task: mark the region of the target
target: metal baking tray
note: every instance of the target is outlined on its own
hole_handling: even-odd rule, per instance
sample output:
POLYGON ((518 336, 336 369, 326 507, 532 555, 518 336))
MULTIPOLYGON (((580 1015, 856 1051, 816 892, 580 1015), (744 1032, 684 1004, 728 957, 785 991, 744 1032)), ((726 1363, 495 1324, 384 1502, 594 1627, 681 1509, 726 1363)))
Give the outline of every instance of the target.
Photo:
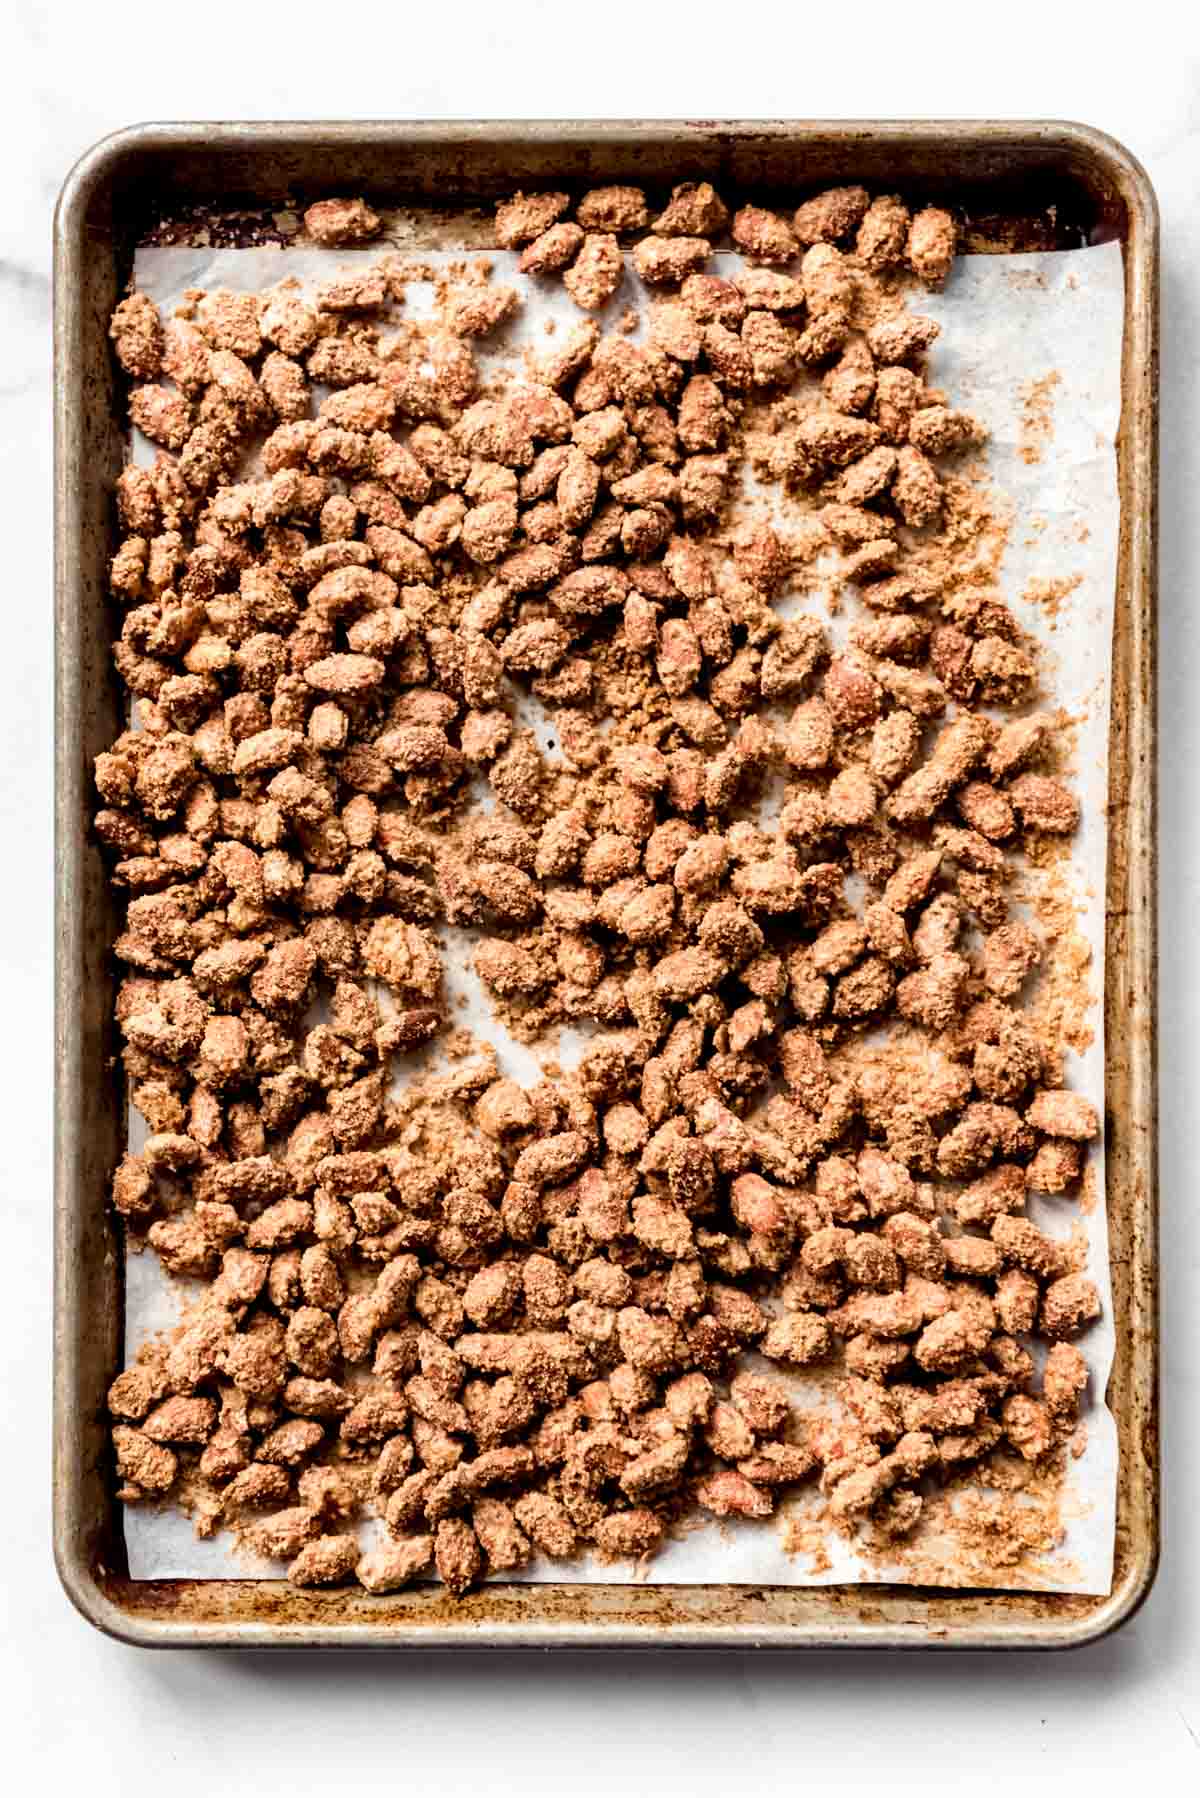
POLYGON ((1131 1617, 1151 1586, 1158 1558, 1155 618, 1159 231, 1153 190, 1135 158, 1106 135, 1079 125, 1050 122, 172 123, 138 126, 102 141, 77 164, 62 189, 55 221, 57 960, 53 1547, 65 1591, 90 1623, 135 1645, 271 1647, 1057 1647, 1092 1641, 1131 1617), (1113 672, 1107 908, 1107 1180, 1118 1345, 1108 1396, 1120 1430, 1115 1586, 1107 1598, 903 1587, 781 1588, 489 1584, 458 1603, 434 1586, 380 1598, 356 1591, 305 1592, 267 1581, 130 1580, 110 1463, 104 1401, 121 1350, 122 1247, 107 1202, 108 1178, 122 1148, 124 1110, 111 1021, 114 909, 90 826, 92 758, 120 728, 120 698, 108 658, 114 628, 105 580, 114 527, 112 491, 124 454, 106 328, 138 242, 270 242, 277 210, 333 193, 362 192, 378 207, 413 206, 434 240, 440 217, 484 219, 489 202, 521 185, 633 181, 656 188, 707 175, 727 194, 796 195, 836 181, 861 181, 952 204, 964 220, 967 247, 985 252, 1120 240, 1127 270, 1120 467, 1121 529, 1113 672))

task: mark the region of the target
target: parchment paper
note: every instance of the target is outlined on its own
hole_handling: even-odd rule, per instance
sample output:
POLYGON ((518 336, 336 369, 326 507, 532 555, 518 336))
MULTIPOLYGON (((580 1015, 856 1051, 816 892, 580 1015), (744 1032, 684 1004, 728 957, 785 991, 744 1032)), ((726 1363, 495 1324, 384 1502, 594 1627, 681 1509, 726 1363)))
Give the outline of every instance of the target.
MULTIPOLYGON (((1072 841, 1071 874, 1081 933, 1091 949, 1092 1042, 1083 1055, 1066 1054, 1066 1083, 1090 1097, 1103 1115, 1103 991, 1109 681, 1119 519, 1115 442, 1119 421, 1124 272, 1118 244, 1077 251, 960 258, 944 295, 914 294, 910 304, 943 325, 930 359, 929 380, 989 426, 988 478, 1011 504, 1014 521, 1000 578, 1004 597, 1042 646, 1043 703, 1065 707, 1075 724, 1075 784, 1083 805, 1082 827, 1072 841), (1056 615, 1030 594, 1036 582, 1057 583, 1056 615), (1043 399, 1030 405, 1033 382, 1041 383, 1043 399)), ((815 1509, 811 1488, 785 1503, 774 1521, 691 1527, 655 1557, 648 1572, 591 1563, 535 1563, 521 1576, 527 1580, 673 1584, 818 1585, 891 1581, 1104 1594, 1110 1590, 1115 1527, 1116 1425, 1103 1399, 1114 1347, 1102 1145, 1092 1146, 1090 1201, 1032 1197, 1028 1209, 1040 1226, 1058 1237, 1082 1227, 1104 1314, 1080 1339, 1092 1375, 1060 1508, 1065 1537, 1057 1552, 998 1574, 961 1559, 952 1543, 919 1566, 866 1557, 830 1529, 814 1555, 812 1522, 805 1522, 802 1552, 792 1525, 815 1509)), ((336 266, 373 263, 381 249, 338 253, 280 248, 238 250, 142 249, 135 258, 135 283, 169 313, 189 288, 259 291, 288 276, 314 287, 336 266)), ((254 1560, 226 1531, 202 1542, 178 1510, 129 1506, 124 1526, 132 1577, 281 1578, 281 1565, 254 1560)), ((447 984, 459 1020, 495 1047, 502 1071, 528 1084, 541 1076, 537 1053, 511 1039, 497 1023, 470 965, 471 932, 445 930, 447 984)), ((131 1358, 148 1334, 172 1327, 202 1289, 166 1276, 152 1251, 127 1255, 126 1350, 131 1358)), ((508 364, 526 347, 545 348, 547 318, 566 328, 580 316, 557 282, 533 285, 517 276, 526 304, 498 343, 478 350, 483 371, 508 364)), ((644 306, 646 293, 629 275, 599 321, 609 327, 626 308, 644 306)), ((552 1047, 563 1067, 576 1061, 587 1035, 567 1030, 552 1047)), ((403 317, 432 310, 431 288, 409 286, 403 317)), ((799 1409, 816 1401, 813 1383, 798 1373, 791 1380, 799 1409)), ((515 272, 515 254, 490 252, 498 281, 515 272)), ((550 728, 533 700, 524 715, 545 740, 550 728)), ((419 252, 434 265, 461 259, 463 251, 419 252)), ((719 254, 716 272, 731 273, 740 259, 719 254)), ((135 438, 134 459, 150 460, 150 445, 135 438)), ((372 1519, 359 1530, 365 1544, 382 1528, 372 1519)), ((782 610, 805 604, 803 582, 782 610)), ((131 1143, 142 1135, 140 1118, 131 1113, 131 1143)))

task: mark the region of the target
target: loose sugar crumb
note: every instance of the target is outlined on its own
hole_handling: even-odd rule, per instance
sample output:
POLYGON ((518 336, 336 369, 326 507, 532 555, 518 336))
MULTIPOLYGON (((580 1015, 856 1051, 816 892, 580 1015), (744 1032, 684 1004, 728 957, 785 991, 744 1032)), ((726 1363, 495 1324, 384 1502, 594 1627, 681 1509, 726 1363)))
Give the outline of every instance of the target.
POLYGON ((1019 455, 1027 465, 1035 465, 1041 462, 1053 438, 1055 390, 1061 385, 1061 375, 1057 370, 1053 370, 1042 377, 1025 383, 1020 390, 1021 405, 1019 455))

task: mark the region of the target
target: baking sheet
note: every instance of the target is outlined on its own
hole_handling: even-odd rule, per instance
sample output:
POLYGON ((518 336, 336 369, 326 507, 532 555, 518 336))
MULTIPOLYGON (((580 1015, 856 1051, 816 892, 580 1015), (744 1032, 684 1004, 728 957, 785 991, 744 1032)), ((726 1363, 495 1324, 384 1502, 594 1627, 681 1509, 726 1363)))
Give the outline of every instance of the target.
MULTIPOLYGON (((989 426, 988 477, 1011 508, 1013 523, 1000 576, 1004 597, 1040 644, 1049 700, 1067 710, 1074 723, 1074 781, 1083 804, 1083 823, 1072 843, 1071 876, 1080 932, 1091 950, 1092 1042, 1082 1054, 1066 1057, 1066 1082, 1103 1107, 1103 983, 1109 675, 1119 519, 1115 441, 1119 421, 1123 278, 1120 246, 1111 244, 1082 251, 960 259, 945 295, 919 294, 910 303, 942 323, 928 378, 989 426), (1052 608, 1037 597, 1037 584, 1056 595, 1052 608)), ((1092 1202, 1031 1198, 1028 1211, 1043 1228, 1061 1237, 1081 1228, 1105 1311, 1080 1341, 1092 1375, 1075 1457, 1070 1460, 1060 1512, 1064 1538, 1056 1552, 999 1572, 973 1558, 958 1538, 922 1539, 920 1557, 866 1555, 831 1531, 813 1535, 813 1488, 801 1489, 772 1523, 691 1527, 654 1559, 648 1571, 586 1563, 532 1565, 523 1579, 603 1583, 797 1585, 892 1582, 1105 1594, 1110 1590, 1115 1519, 1116 1427, 1103 1398, 1113 1351, 1102 1145, 1090 1155, 1092 1202)), ((336 264, 372 263, 382 250, 335 254, 279 247, 247 250, 145 249, 137 251, 134 282, 168 311, 193 287, 257 291, 287 276, 313 287, 336 264)), ((280 1578, 279 1564, 256 1562, 225 1532, 202 1542, 180 1512, 129 1507, 124 1516, 131 1577, 280 1578)), ((536 1052, 512 1040, 497 1024, 469 964, 469 932, 446 931, 447 983, 460 1020, 493 1044, 502 1070, 525 1082, 541 1076, 536 1052)), ((199 1290, 168 1278, 151 1252, 126 1257, 126 1353, 131 1357, 148 1334, 173 1326, 199 1290)), ((580 316, 559 286, 518 279, 526 304, 506 334, 478 355, 484 372, 509 364, 525 347, 544 348, 548 318, 566 327, 580 316)), ((645 304, 645 291, 629 277, 601 316, 602 326, 645 304)), ((584 1038, 567 1031, 550 1047, 564 1066, 576 1059, 584 1038)), ((429 287, 409 286, 404 315, 417 316, 433 304, 429 287)), ((799 1408, 820 1396, 810 1378, 793 1376, 799 1408)), ((516 255, 492 251, 498 281, 514 272, 516 255)), ((421 261, 437 265, 461 259, 463 251, 419 251, 421 261)), ((740 259, 718 254, 712 266, 727 274, 740 259)), ((805 578, 789 598, 793 609, 805 602, 805 578)), ((527 721, 549 730, 530 700, 527 721)), ((747 506, 779 502, 748 493, 747 506)), ((149 459, 150 447, 140 440, 134 458, 149 459)), ((380 1526, 363 1524, 364 1542, 380 1526)))

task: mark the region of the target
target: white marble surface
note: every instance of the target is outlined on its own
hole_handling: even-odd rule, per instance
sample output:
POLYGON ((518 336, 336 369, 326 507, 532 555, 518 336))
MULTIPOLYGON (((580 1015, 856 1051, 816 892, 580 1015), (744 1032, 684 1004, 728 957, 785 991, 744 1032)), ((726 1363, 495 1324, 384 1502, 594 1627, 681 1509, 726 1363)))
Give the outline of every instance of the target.
POLYGON ((82 1781, 95 1794, 247 1792, 336 1781, 338 1790, 434 1783, 440 1798, 489 1791, 689 1794, 834 1783, 839 1794, 912 1787, 926 1793, 1125 1792, 1131 1772, 1172 1798, 1200 1773, 1200 1218, 1190 1129, 1200 1068, 1200 940, 1193 924, 1200 873, 1200 604, 1198 376, 1200 361, 1200 25, 1179 5, 1150 0, 1113 21, 1098 7, 1012 0, 992 13, 938 0, 814 10, 775 4, 567 7, 535 3, 414 10, 366 0, 340 14, 307 1, 256 10, 219 0, 197 9, 127 0, 120 9, 11 0, 5 9, 0 117, 4 178, 0 257, 0 489, 9 539, 0 733, 0 814, 11 853, 0 888, 10 1021, 1 1050, 7 1111, 5 1377, 0 1383, 0 1440, 5 1444, 0 1631, 0 1717, 11 1780, 82 1781), (50 1065, 51 1047, 49 225, 54 198, 70 162, 100 135, 145 117, 787 116, 1070 116, 1107 128, 1143 158, 1158 189, 1164 224, 1162 575, 1162 1109, 1167 1537, 1164 1571, 1143 1613, 1115 1639, 1071 1656, 597 1658, 150 1656, 100 1639, 72 1613, 54 1578, 48 1546, 50 1065), (344 44, 330 21, 344 17, 362 38, 344 44))

